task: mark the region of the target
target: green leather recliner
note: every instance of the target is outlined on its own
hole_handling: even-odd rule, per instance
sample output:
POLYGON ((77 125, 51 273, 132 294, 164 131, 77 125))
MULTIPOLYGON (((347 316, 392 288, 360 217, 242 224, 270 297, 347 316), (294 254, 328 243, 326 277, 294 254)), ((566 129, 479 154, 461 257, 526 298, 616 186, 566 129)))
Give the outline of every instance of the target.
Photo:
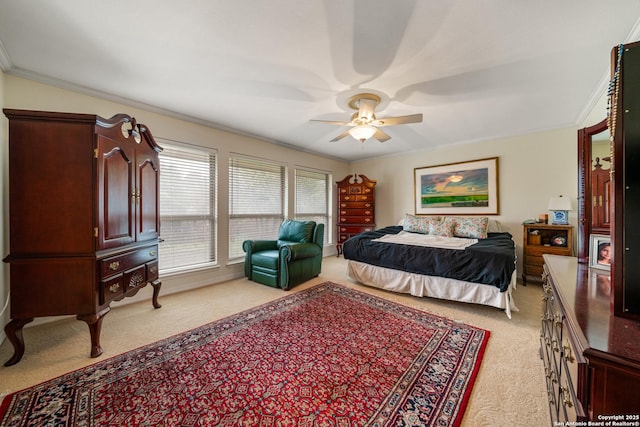
POLYGON ((243 249, 245 253, 245 276, 256 282, 286 290, 320 274, 323 254, 324 224, 317 224, 313 221, 304 221, 286 220, 281 224, 277 240, 247 240, 243 242, 243 249))

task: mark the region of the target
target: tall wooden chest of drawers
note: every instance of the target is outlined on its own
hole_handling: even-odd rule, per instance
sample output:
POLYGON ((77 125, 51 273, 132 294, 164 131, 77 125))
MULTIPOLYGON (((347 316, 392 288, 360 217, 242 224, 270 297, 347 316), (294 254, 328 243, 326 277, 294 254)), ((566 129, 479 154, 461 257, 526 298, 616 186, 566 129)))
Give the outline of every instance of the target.
POLYGON ((338 212, 338 219, 337 223, 338 235, 338 241, 337 245, 338 257, 342 252, 342 244, 351 237, 365 231, 369 231, 375 229, 375 191, 376 181, 368 178, 364 175, 348 175, 342 180, 337 182, 338 212))

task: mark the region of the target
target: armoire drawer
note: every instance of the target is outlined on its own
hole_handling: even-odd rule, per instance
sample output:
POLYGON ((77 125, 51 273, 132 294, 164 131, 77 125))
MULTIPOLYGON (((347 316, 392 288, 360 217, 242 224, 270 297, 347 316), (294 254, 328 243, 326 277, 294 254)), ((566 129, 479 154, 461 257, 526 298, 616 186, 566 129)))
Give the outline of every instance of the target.
POLYGON ((100 282, 100 286, 99 295, 100 305, 110 302, 114 300, 122 299, 124 295, 123 276, 122 274, 118 274, 100 282))
POLYGON ((146 265, 141 265, 125 272, 124 271, 123 278, 124 285, 125 287, 124 292, 127 293, 134 289, 142 286, 147 283, 146 272, 146 265))
POLYGON ((156 260, 158 255, 158 246, 151 246, 145 248, 102 259, 100 263, 101 278, 105 278, 117 273, 123 272, 139 265, 147 263, 156 260))
POLYGON ((158 263, 159 262, 155 261, 146 264, 146 276, 147 282, 151 282, 158 279, 159 275, 158 267, 158 263))

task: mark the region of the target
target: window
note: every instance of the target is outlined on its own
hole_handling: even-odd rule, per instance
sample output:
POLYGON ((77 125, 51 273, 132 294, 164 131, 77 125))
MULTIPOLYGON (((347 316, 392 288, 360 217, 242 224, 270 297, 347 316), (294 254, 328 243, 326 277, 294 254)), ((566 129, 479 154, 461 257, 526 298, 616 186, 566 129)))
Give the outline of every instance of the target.
POLYGON ((330 226, 331 220, 329 199, 330 201, 330 185, 331 179, 330 174, 323 172, 301 169, 296 169, 295 174, 295 219, 305 221, 314 221, 325 225, 324 234, 324 240, 325 244, 330 242, 329 237, 331 228, 330 226))
POLYGON ((272 240, 276 238, 281 224, 286 216, 287 196, 287 182, 286 178, 287 170, 284 165, 274 162, 236 155, 230 157, 229 174, 229 261, 244 257, 242 243, 248 239, 257 239, 272 240))
POLYGON ((159 263, 160 271, 183 270, 217 263, 217 240, 216 151, 163 141, 160 156, 161 173, 160 190, 160 203, 161 237, 164 241, 159 246, 159 263))

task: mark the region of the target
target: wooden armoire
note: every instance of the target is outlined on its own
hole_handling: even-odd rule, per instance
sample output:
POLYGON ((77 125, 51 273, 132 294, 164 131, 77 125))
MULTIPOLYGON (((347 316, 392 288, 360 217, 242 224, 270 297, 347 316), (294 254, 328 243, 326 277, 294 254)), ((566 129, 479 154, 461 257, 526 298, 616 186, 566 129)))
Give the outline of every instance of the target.
POLYGON ((149 282, 153 285, 153 306, 159 308, 157 299, 161 284, 158 274, 159 212, 159 147, 146 127, 124 113, 106 120, 96 115, 4 109, 9 122, 10 253, 3 261, 10 263, 10 321, 4 329, 14 348, 14 354, 5 366, 19 362, 26 350, 22 332, 24 325, 41 316, 72 315, 88 324, 91 340, 91 357, 101 355, 100 334, 102 320, 109 311, 111 302, 134 294, 149 282))
POLYGON ((375 188, 377 181, 369 179, 364 175, 349 175, 337 182, 338 216, 337 226, 338 230, 338 236, 337 251, 338 257, 342 252, 342 244, 351 237, 362 232, 375 229, 375 188))

